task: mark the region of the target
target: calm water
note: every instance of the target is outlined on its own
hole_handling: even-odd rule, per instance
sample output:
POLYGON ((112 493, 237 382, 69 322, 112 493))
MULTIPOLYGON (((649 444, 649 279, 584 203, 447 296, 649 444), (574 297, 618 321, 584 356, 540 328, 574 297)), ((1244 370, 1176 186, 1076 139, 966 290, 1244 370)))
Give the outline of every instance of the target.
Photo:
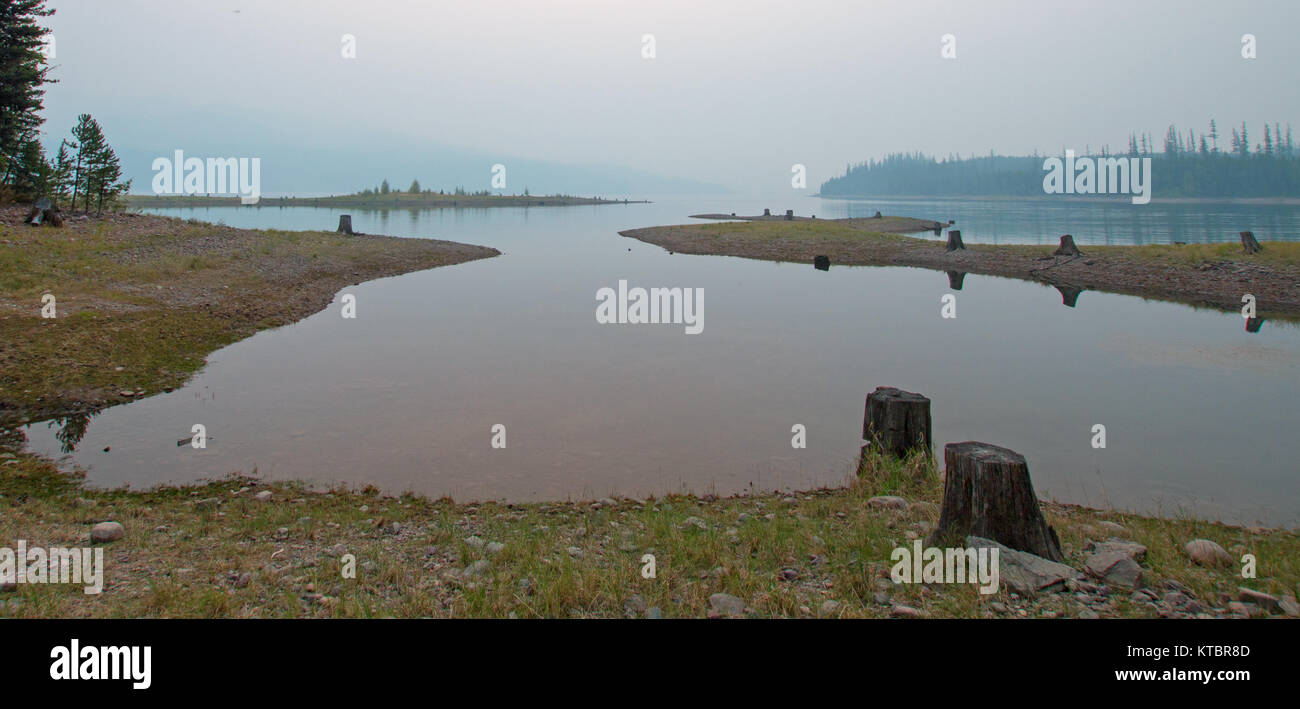
MULTIPOLYGON (((1052 243, 1067 230, 1082 244, 1232 239, 1243 228, 1269 239, 1299 232, 1292 207, 1075 205, 946 201, 841 202, 810 198, 762 200, 734 197, 667 199, 643 205, 399 212, 294 208, 168 210, 170 214, 246 227, 331 230, 346 211, 359 231, 486 244, 504 252, 498 258, 370 282, 343 289, 357 298, 357 319, 344 320, 338 303, 294 325, 262 333, 217 352, 187 387, 106 411, 90 420, 71 460, 88 468, 90 483, 142 487, 254 471, 263 476, 361 484, 467 499, 539 500, 669 492, 794 488, 843 483, 858 452, 864 396, 879 385, 899 386, 932 397, 936 441, 985 440, 1025 453, 1039 494, 1071 502, 1289 526, 1300 521, 1296 400, 1300 394, 1300 328, 1271 321, 1250 335, 1241 316, 1089 291, 1070 309, 1052 287, 971 274, 955 292, 943 272, 896 268, 831 268, 676 254, 616 235, 623 228, 685 222, 697 212, 761 213, 764 207, 829 218, 882 211, 958 222, 967 241, 1052 243), (687 336, 682 325, 598 325, 595 292, 623 278, 634 286, 704 288, 704 332, 687 336), (176 446, 197 422, 207 427, 207 450, 176 446), (940 318, 940 297, 956 292, 957 319, 940 318), (1091 448, 1092 425, 1107 426, 1107 448, 1091 448), (807 449, 790 447, 794 424, 807 426, 807 449), (506 426, 507 448, 491 447, 493 425, 506 426)), ((34 450, 60 456, 59 425, 41 423, 28 430, 34 450)))

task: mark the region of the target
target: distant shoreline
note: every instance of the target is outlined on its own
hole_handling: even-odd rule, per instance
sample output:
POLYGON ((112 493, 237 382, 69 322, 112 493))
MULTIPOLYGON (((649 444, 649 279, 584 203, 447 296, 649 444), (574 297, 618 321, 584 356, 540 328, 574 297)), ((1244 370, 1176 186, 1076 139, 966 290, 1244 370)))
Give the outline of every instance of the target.
POLYGON ((650 203, 648 200, 609 199, 560 195, 461 195, 392 193, 387 195, 339 195, 320 197, 263 197, 255 204, 244 205, 239 196, 218 197, 195 195, 168 196, 158 195, 129 195, 126 199, 130 208, 212 207, 328 207, 366 209, 399 209, 477 207, 564 206, 650 203))
MULTIPOLYGON (((1096 196, 1092 197, 1049 195, 1020 196, 1014 195, 826 195, 817 193, 810 196, 822 199, 829 199, 849 201, 863 201, 874 200, 878 201, 899 200, 906 201, 939 200, 1019 201, 1067 202, 1072 203, 1113 203, 1120 205, 1144 206, 1132 205, 1125 195, 1096 196)), ((1300 206, 1300 197, 1215 198, 1181 197, 1177 198, 1152 198, 1149 204, 1226 204, 1276 206, 1300 206)))

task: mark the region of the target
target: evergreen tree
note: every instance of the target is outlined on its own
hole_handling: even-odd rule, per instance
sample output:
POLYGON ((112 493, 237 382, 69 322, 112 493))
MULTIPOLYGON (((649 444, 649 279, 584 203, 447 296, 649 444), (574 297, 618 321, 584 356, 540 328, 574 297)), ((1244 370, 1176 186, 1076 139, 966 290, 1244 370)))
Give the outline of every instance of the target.
POLYGON ((390 185, 386 179, 384 179, 381 184, 380 189, 380 194, 386 195, 390 193, 391 191, 390 185))
POLYGON ((1213 152, 1217 153, 1217 139, 1218 135, 1216 123, 1214 119, 1211 119, 1209 129, 1209 137, 1211 141, 1213 152))
POLYGON ((418 179, 413 180, 413 181, 408 189, 408 192, 414 194, 418 194, 422 191, 418 179))
POLYGON ((44 84, 53 82, 48 76, 49 68, 42 50, 47 31, 38 24, 41 19, 53 15, 54 11, 46 8, 44 0, 0 0, 0 184, 11 185, 19 162, 43 120, 39 113, 43 107, 44 84))

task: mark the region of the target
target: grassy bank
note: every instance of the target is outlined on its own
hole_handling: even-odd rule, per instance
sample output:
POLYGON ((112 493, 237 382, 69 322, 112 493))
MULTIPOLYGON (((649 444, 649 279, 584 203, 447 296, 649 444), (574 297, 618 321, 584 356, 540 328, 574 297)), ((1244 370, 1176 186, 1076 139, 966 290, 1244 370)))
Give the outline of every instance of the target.
POLYGON ((158 217, 126 214, 96 219, 71 219, 64 228, 34 228, 21 224, 24 209, 0 208, 0 351, 0 428, 22 422, 91 411, 179 385, 202 366, 208 353, 264 329, 290 323, 326 307, 340 288, 367 280, 493 256, 493 249, 441 241, 309 232, 254 231, 158 217), (45 294, 54 296, 55 318, 41 317, 45 294))
POLYGON ((966 249, 947 253, 943 240, 920 238, 899 233, 918 221, 902 217, 875 219, 734 222, 641 228, 620 233, 678 253, 739 256, 766 260, 811 263, 816 255, 828 255, 832 265, 905 266, 1018 278, 1071 289, 1107 291, 1229 310, 1240 310, 1244 293, 1256 296, 1259 316, 1300 320, 1300 242, 1263 241, 1263 252, 1246 255, 1238 243, 1126 246, 1080 246, 1082 257, 1055 257, 1055 246, 992 245, 968 244, 966 249))
POLYGON ((1276 594, 1295 594, 1300 577, 1300 540, 1294 532, 1245 529, 1192 520, 1167 520, 1048 504, 1044 514, 1059 533, 1070 565, 1082 567, 1086 541, 1116 535, 1148 546, 1144 571, 1155 600, 1114 588, 1021 597, 1006 591, 981 596, 972 585, 895 585, 888 579, 891 550, 925 534, 936 522, 939 485, 933 464, 923 457, 907 461, 871 458, 860 476, 841 489, 716 499, 685 496, 516 505, 475 504, 343 489, 317 493, 295 486, 235 478, 203 486, 137 492, 88 490, 35 457, 20 456, 5 462, 0 479, 0 540, 48 546, 85 546, 92 523, 112 519, 125 525, 126 537, 106 545, 105 591, 94 597, 73 586, 25 585, 0 596, 4 615, 23 617, 409 617, 701 617, 732 613, 760 617, 1156 617, 1160 615, 1230 617, 1241 586, 1276 594), (1259 579, 1241 579, 1238 566, 1216 569, 1191 565, 1181 546, 1193 537, 1215 540, 1236 557, 1249 552, 1258 558, 1259 579), (875 506, 870 499, 879 494, 901 495, 911 502, 904 510, 875 506), (1190 609, 1164 600, 1175 587, 1203 606, 1190 609), (655 556, 656 578, 642 577, 644 554, 655 556), (714 594, 729 594, 738 607, 719 607, 714 594), (342 573, 352 560, 355 578, 342 573))

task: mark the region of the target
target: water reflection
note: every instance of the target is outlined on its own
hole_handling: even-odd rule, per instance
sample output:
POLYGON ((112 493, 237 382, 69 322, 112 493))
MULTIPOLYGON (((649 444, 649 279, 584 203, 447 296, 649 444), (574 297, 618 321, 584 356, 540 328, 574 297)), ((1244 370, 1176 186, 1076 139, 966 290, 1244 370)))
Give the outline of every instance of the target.
POLYGON ((66 455, 75 451, 76 447, 86 435, 91 414, 75 414, 60 419, 56 419, 47 423, 47 428, 59 425, 59 430, 55 433, 55 438, 59 442, 61 452, 66 455))

